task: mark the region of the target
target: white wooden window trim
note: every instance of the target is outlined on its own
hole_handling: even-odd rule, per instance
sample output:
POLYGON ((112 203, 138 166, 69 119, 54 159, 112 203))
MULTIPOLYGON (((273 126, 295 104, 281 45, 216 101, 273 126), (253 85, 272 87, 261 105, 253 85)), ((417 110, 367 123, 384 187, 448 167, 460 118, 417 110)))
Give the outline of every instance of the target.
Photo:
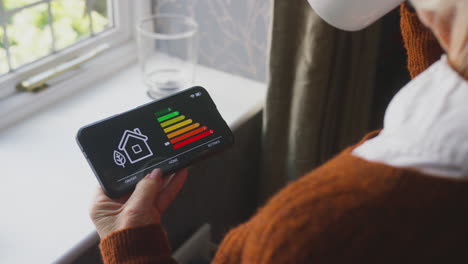
POLYGON ((150 15, 151 11, 150 1, 113 0, 113 9, 115 7, 114 28, 97 35, 93 38, 46 57, 34 63, 22 67, 16 71, 0 78, 0 124, 0 129, 8 126, 60 99, 80 89, 88 87, 93 84, 132 63, 136 61, 135 25, 137 20, 150 15), (15 87, 17 83, 29 77, 87 52, 102 43, 110 44, 110 49, 91 61, 80 67, 51 82, 51 87, 37 93, 17 92, 15 87))

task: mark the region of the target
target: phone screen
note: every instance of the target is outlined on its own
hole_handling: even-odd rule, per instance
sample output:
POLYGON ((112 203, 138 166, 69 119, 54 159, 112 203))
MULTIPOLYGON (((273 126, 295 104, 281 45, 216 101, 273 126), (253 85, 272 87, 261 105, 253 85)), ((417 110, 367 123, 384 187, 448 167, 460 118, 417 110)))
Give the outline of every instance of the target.
POLYGON ((226 123, 221 116, 206 90, 200 87, 194 87, 172 96, 142 106, 135 109, 95 123, 84 127, 78 133, 77 140, 94 172, 107 194, 112 197, 119 196, 133 189, 136 183, 155 168, 161 168, 164 174, 169 173, 186 166, 196 159, 200 158, 217 149, 223 148, 233 143, 233 135, 226 123))

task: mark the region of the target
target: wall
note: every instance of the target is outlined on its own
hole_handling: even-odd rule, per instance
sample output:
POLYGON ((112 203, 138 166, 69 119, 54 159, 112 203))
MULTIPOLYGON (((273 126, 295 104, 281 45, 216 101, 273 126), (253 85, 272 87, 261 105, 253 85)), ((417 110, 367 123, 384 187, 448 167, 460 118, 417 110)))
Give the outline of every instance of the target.
POLYGON ((168 12, 187 15, 195 18, 200 27, 199 60, 200 63, 220 70, 264 82, 266 79, 266 69, 271 12, 271 0, 153 0, 154 8, 154 13, 164 13, 168 12))

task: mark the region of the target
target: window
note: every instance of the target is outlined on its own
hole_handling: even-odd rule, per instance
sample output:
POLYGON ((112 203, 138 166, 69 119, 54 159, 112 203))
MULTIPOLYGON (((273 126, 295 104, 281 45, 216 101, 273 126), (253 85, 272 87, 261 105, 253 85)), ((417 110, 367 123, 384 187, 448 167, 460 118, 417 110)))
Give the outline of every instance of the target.
POLYGON ((0 46, 0 75, 13 71, 27 64, 49 55, 56 53, 81 41, 89 39, 112 28, 114 24, 112 20, 112 2, 105 0, 44 0, 40 1, 34 0, 0 0, 1 15, 0 46))
POLYGON ((15 86, 20 82, 30 77, 53 68, 58 65, 67 62, 91 51, 101 44, 105 43, 114 48, 132 39, 131 28, 131 18, 133 14, 130 9, 131 0, 0 0, 0 98, 15 92, 15 86))
POLYGON ((80 89, 87 87, 100 79, 108 76, 123 68, 136 60, 136 46, 134 40, 134 22, 136 18, 141 18, 151 14, 151 1, 113 0, 0 0, 0 129, 14 123, 24 117, 32 115, 40 109, 80 89), (42 90, 38 93, 24 92, 18 84, 37 79, 47 80, 42 90), (44 78, 44 76, 54 76, 54 78, 44 78))

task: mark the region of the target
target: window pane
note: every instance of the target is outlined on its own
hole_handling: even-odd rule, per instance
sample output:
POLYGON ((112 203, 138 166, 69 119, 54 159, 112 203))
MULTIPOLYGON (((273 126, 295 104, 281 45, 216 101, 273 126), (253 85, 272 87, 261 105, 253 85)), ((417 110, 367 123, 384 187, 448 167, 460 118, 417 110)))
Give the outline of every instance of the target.
POLYGON ((56 43, 56 49, 62 49, 82 39, 90 36, 90 20, 86 8, 86 0, 55 0, 51 2, 51 6, 56 43))
POLYGON ((107 5, 109 1, 105 0, 95 0, 93 1, 89 1, 92 19, 93 21, 93 29, 94 33, 98 33, 103 31, 107 28, 111 26, 112 22, 110 20, 109 11, 111 7, 107 5))
MULTIPOLYGON (((33 0, 0 0, 0 4, 6 9, 19 8, 32 4, 34 4, 23 9, 16 9, 11 12, 7 12, 5 18, 8 34, 11 68, 15 69, 23 65, 47 56, 55 51, 59 51, 82 40, 91 38, 93 34, 97 34, 108 29, 113 26, 112 19, 111 1, 107 0, 51 0, 47 1, 33 0)), ((6 53, 0 40, 0 75, 5 69, 5 65, 9 64, 5 59, 6 53)))
POLYGON ((8 10, 9 9, 11 9, 24 6, 25 5, 37 2, 40 0, 3 0, 4 8, 8 10))
POLYGON ((10 46, 10 53, 12 57, 12 67, 16 68, 26 63, 31 62, 50 53, 52 49, 52 38, 49 23, 50 17, 49 19, 47 4, 41 4, 39 5, 25 9, 13 15, 8 21, 7 27, 10 46))
POLYGON ((0 75, 8 72, 8 64, 6 54, 6 50, 5 52, 3 40, 4 32, 2 27, 0 27, 0 75))

